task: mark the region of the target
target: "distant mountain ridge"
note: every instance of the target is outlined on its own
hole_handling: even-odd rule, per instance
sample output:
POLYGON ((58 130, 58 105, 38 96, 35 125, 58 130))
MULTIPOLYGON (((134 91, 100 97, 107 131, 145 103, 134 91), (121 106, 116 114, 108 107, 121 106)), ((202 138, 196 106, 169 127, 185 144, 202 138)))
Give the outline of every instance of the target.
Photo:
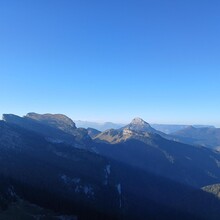
MULTIPOLYGON (((26 116, 22 117, 10 114, 4 114, 2 119, 8 122, 16 124, 25 128, 31 129, 41 134, 45 134, 48 140, 55 142, 65 142, 69 144, 76 145, 81 148, 87 147, 92 144, 91 138, 95 138, 97 135, 101 136, 100 131, 96 129, 92 128, 84 129, 86 128, 77 128, 75 123, 71 119, 64 115, 60 114, 46 114, 28 113, 26 116)), ((114 126, 120 131, 127 128, 131 131, 143 132, 147 132, 157 134, 169 140, 173 140, 188 144, 205 146, 210 148, 219 149, 220 145, 220 129, 218 129, 213 126, 206 127, 204 126, 196 126, 198 127, 190 126, 184 127, 184 129, 168 134, 153 128, 150 124, 139 118, 135 118, 130 124, 122 126, 111 123, 104 124, 114 128, 114 126)), ((161 127, 161 124, 154 127, 161 127)), ((164 128, 168 125, 164 125, 162 127, 164 128)), ((105 130, 108 134, 109 130, 105 130)), ((182 127, 184 126, 179 126, 178 129, 182 127)), ((167 126, 171 128, 170 125, 167 126)), ((173 125, 176 129, 175 125, 173 125)))
POLYGON ((172 136, 178 141, 186 143, 195 145, 199 145, 215 149, 218 149, 220 146, 220 128, 210 127, 204 127, 200 128, 192 126, 188 126, 187 128, 180 130, 170 134, 172 136))
MULTIPOLYGON (((191 125, 183 125, 167 124, 151 124, 151 126, 155 129, 167 134, 171 134, 178 131, 186 128, 190 126, 191 125)), ((210 125, 192 125, 193 127, 200 128, 210 127, 215 128, 214 126, 210 125)))
MULTIPOLYGON (((74 121, 77 127, 89 128, 93 128, 100 131, 103 131, 111 129, 118 129, 125 126, 127 125, 124 123, 118 123, 106 122, 100 123, 96 122, 84 121, 80 120, 76 120, 74 121)), ((158 124, 150 123, 151 127, 166 134, 170 134, 188 127, 189 125, 184 125, 166 124, 158 124)), ((214 129, 214 126, 210 125, 191 125, 197 128, 208 127, 213 127, 214 129)))
POLYGON ((100 131, 104 131, 110 129, 117 129, 122 127, 126 124, 119 123, 107 122, 100 123, 96 122, 84 121, 80 120, 76 120, 74 121, 77 127, 82 127, 87 129, 88 128, 93 128, 100 131))

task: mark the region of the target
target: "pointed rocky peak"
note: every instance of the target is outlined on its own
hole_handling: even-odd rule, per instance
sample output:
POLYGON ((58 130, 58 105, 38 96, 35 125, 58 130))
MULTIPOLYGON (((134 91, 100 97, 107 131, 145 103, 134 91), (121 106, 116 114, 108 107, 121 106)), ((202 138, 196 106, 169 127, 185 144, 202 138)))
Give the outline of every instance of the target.
POLYGON ((155 131, 147 122, 140 118, 137 117, 135 118, 131 121, 132 122, 123 128, 127 129, 138 132, 153 132, 155 131))
POLYGON ((94 139, 97 141, 103 141, 109 143, 114 144, 127 141, 128 140, 136 140, 147 143, 151 142, 151 138, 152 140, 157 137, 156 135, 164 136, 165 134, 152 128, 149 124, 142 119, 140 118, 134 118, 131 122, 131 123, 119 129, 110 129, 103 132, 97 135, 94 139))
POLYGON ((133 119, 130 124, 137 125, 145 125, 146 127, 146 125, 150 126, 147 122, 142 119, 142 118, 137 117, 133 119))

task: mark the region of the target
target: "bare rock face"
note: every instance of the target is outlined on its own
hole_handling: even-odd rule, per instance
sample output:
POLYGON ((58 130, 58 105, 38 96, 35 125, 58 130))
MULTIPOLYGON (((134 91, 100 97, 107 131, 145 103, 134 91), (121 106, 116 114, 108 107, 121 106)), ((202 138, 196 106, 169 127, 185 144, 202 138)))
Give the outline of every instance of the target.
POLYGON ((151 135, 158 134, 164 134, 154 129, 146 122, 143 119, 139 118, 134 118, 131 122, 131 123, 119 129, 110 129, 103 132, 97 135, 95 138, 98 142, 99 140, 101 141, 113 144, 123 142, 130 139, 134 139, 143 141, 148 143, 151 136, 151 135))
POLYGON ((50 125, 66 132, 70 132, 70 130, 75 130, 76 128, 76 126, 74 122, 68 117, 62 114, 42 114, 32 113, 28 113, 25 117, 33 119, 45 124, 50 125))
POLYGON ((142 119, 138 117, 134 118, 131 123, 131 124, 135 124, 140 125, 142 124, 145 125, 147 125, 145 124, 150 125, 142 119))
POLYGON ((156 130, 151 127, 150 124, 149 124, 142 119, 137 117, 138 118, 134 118, 131 122, 131 123, 126 126, 125 127, 131 130, 138 131, 151 132, 155 132, 156 130))

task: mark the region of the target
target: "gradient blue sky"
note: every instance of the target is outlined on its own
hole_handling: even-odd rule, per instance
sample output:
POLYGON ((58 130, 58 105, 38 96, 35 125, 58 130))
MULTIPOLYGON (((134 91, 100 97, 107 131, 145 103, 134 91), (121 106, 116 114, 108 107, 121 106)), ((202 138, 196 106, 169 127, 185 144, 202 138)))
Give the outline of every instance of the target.
POLYGON ((14 113, 22 116, 27 112, 33 111, 41 113, 64 113, 74 119, 122 122, 127 122, 137 115, 149 122, 164 123, 208 124, 220 125, 220 0, 214 0, 51 0, 1 0, 0 5, 0 113, 14 113))

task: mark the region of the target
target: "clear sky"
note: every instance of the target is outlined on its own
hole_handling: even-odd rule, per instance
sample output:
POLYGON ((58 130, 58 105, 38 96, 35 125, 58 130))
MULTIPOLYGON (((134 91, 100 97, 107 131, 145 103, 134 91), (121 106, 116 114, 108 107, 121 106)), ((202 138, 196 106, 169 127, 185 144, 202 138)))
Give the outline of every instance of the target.
POLYGON ((122 122, 130 121, 134 117, 139 116, 149 122, 164 123, 210 124, 220 126, 220 0, 214 0, 18 0, 0 0, 0 113, 12 113, 23 115, 28 112, 50 113, 64 113, 74 119, 122 122))

